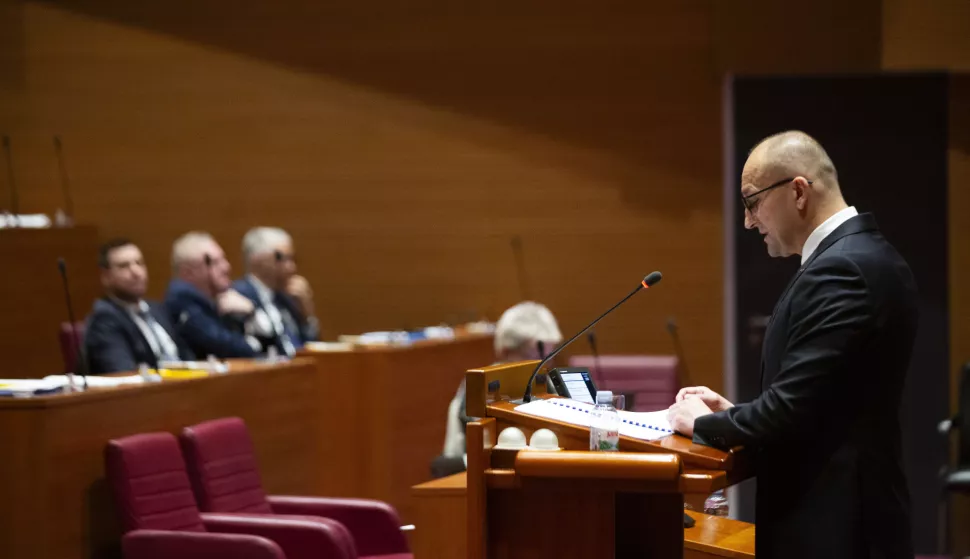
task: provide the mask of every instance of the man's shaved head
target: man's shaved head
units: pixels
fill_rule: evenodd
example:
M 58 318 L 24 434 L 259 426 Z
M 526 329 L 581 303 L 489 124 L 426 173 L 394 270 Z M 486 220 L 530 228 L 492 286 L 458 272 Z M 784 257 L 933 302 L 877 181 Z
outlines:
M 792 130 L 779 133 L 765 138 L 752 149 L 749 155 L 749 163 L 755 164 L 761 173 L 781 178 L 796 175 L 804 175 L 828 188 L 838 188 L 837 172 L 832 161 L 820 143 L 802 131 Z
M 769 255 L 782 257 L 800 253 L 809 234 L 828 217 L 847 207 L 842 195 L 835 166 L 821 144 L 803 131 L 791 130 L 772 135 L 759 142 L 751 151 L 741 175 L 741 194 L 745 208 L 745 228 L 758 230 L 764 237 Z

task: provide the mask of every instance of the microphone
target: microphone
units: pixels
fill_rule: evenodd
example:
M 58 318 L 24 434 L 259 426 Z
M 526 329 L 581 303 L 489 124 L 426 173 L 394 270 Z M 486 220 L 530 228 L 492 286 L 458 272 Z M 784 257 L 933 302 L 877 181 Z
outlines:
M 690 378 L 687 364 L 679 337 L 677 323 L 673 317 L 669 317 L 666 326 L 667 330 L 671 337 L 678 360 L 679 381 L 682 387 L 689 386 Z
M 83 386 L 84 390 L 87 390 L 88 386 L 86 368 L 86 360 L 84 357 L 76 324 L 70 292 L 66 264 L 65 260 L 62 257 L 58 259 L 58 268 L 61 276 L 65 297 L 68 316 L 75 350 L 78 356 L 77 372 L 82 376 Z
M 575 340 L 594 326 L 602 319 L 643 289 L 646 289 L 658 283 L 662 278 L 662 274 L 658 271 L 654 271 L 646 276 L 638 286 L 621 300 L 594 320 L 571 338 L 560 345 L 538 363 L 529 379 L 521 402 L 513 402 L 516 403 L 529 403 L 532 399 L 532 384 L 541 367 L 554 357 Z
M 517 234 L 511 238 L 511 245 L 515 262 L 517 275 L 519 284 L 520 296 L 522 301 L 526 301 L 531 300 L 531 292 L 529 288 L 527 274 L 526 274 L 524 258 L 521 238 Z
M 65 207 L 65 212 L 68 219 L 73 223 L 74 215 L 74 209 L 73 200 L 70 191 L 69 179 L 63 155 L 62 143 L 59 135 L 54 135 L 53 140 L 59 171 Z
M 212 298 L 215 299 L 218 294 L 217 291 L 214 278 L 212 276 L 213 259 L 207 252 L 204 256 L 204 263 L 206 268 L 207 276 L 208 281 Z
M 591 351 L 593 359 L 594 368 L 599 375 L 601 369 L 596 337 L 595 330 L 591 329 L 587 335 L 587 339 L 590 346 Z
M 11 213 L 16 217 L 19 213 L 19 197 L 15 179 L 12 156 L 11 141 L 9 136 L 5 135 L 1 138 L 8 172 L 8 181 L 10 189 L 10 207 Z

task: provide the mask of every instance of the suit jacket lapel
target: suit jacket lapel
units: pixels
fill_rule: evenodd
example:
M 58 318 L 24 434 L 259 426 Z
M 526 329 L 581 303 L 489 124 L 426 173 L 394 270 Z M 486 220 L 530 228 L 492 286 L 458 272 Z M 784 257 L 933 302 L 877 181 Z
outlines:
M 766 328 L 762 349 L 761 362 L 761 386 L 764 387 L 766 341 L 768 340 L 771 327 L 782 303 L 799 277 L 819 256 L 839 240 L 849 235 L 870 231 L 877 231 L 878 227 L 874 217 L 871 213 L 864 213 L 849 219 L 824 238 L 806 262 L 794 274 L 777 301 Z

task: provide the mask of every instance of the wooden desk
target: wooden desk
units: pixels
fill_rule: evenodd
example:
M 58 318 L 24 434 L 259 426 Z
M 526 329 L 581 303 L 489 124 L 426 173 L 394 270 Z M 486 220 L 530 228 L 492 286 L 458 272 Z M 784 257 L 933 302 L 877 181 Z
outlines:
M 414 486 L 412 492 L 415 512 L 414 553 L 416 559 L 463 559 L 467 557 L 466 550 L 467 527 L 466 522 L 466 473 L 461 473 Z M 694 527 L 684 529 L 684 559 L 706 559 L 723 557 L 738 558 L 753 558 L 755 526 L 751 524 L 695 512 L 688 512 L 695 521 Z
M 466 473 L 461 473 L 413 486 L 412 493 L 415 529 L 413 539 L 414 545 L 412 551 L 417 559 L 463 559 L 467 558 L 466 547 L 467 530 L 466 509 Z
M 301 352 L 316 362 L 317 369 L 325 381 L 325 396 L 314 409 L 314 421 L 319 422 L 322 430 L 322 453 L 329 459 L 320 471 L 323 495 L 365 497 L 387 501 L 397 508 L 404 524 L 413 523 L 411 495 L 411 487 L 429 478 L 431 460 L 440 454 L 443 448 L 448 407 L 467 369 L 483 362 L 492 362 L 494 355 L 492 335 L 459 335 L 455 340 L 422 341 L 409 346 L 363 348 L 342 352 Z
M 723 551 L 742 557 L 749 542 L 753 547 L 753 530 L 736 529 L 737 535 L 723 536 L 723 530 L 700 529 L 694 533 L 708 538 L 700 549 L 691 549 L 682 522 L 685 498 L 691 494 L 707 494 L 742 480 L 751 474 L 749 454 L 740 449 L 728 452 L 694 444 L 688 439 L 674 434 L 652 442 L 621 436 L 618 453 L 589 452 L 589 428 L 518 412 L 510 400 L 522 394 L 537 362 L 531 361 L 471 369 L 466 375 L 468 415 L 481 418 L 466 425 L 468 468 L 466 475 L 467 552 L 470 559 L 572 555 L 588 557 L 704 557 Z M 537 452 L 496 448 L 498 433 L 511 426 L 522 430 L 528 439 L 539 428 L 551 429 L 557 436 L 562 452 Z M 539 518 L 543 519 L 542 527 L 555 526 L 559 534 L 536 539 L 532 523 Z M 498 380 L 498 392 L 489 395 L 485 388 Z M 741 550 L 735 549 L 731 537 L 740 538 Z
M 312 360 L 300 359 L 287 364 L 271 366 L 233 362 L 231 373 L 203 378 L 24 399 L 0 399 L 0 438 L 3 442 L 0 476 L 0 557 L 23 559 L 116 557 L 120 536 L 115 510 L 103 478 L 103 450 L 108 439 L 144 432 L 166 431 L 178 434 L 186 425 L 220 417 L 239 416 L 246 421 L 253 439 L 265 487 L 269 493 L 324 495 L 318 473 L 328 463 L 341 455 L 323 456 L 319 442 L 325 438 L 320 423 L 310 420 L 330 394 L 322 376 L 317 374 Z M 340 454 L 353 451 L 345 447 Z
M 76 320 L 83 320 L 101 291 L 97 261 L 98 233 L 94 226 L 78 226 L 64 229 L 0 229 L 0 260 L 3 264 L 0 274 L 0 352 L 3 358 L 0 368 L 0 378 L 41 378 L 48 375 L 62 373 L 64 368 L 58 337 L 60 324 L 68 321 L 63 289 L 57 263 L 59 258 L 64 258 L 68 269 Z

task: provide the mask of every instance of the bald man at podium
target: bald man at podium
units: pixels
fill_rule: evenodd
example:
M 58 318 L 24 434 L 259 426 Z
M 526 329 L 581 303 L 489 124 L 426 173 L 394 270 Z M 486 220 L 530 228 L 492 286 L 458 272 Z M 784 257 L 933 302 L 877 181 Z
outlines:
M 845 204 L 834 164 L 819 143 L 804 133 L 793 131 L 769 137 L 754 147 L 743 169 L 741 190 L 746 226 L 763 234 L 770 257 L 800 256 L 801 266 L 777 302 L 765 335 L 761 360 L 762 394 L 752 402 L 735 405 L 705 387 L 682 388 L 668 414 L 673 428 L 698 442 L 725 449 L 739 445 L 753 449 L 757 457 L 756 550 L 757 558 L 913 558 L 908 492 L 901 455 L 900 401 L 917 328 L 917 287 L 906 262 L 880 232 L 874 217 Z

